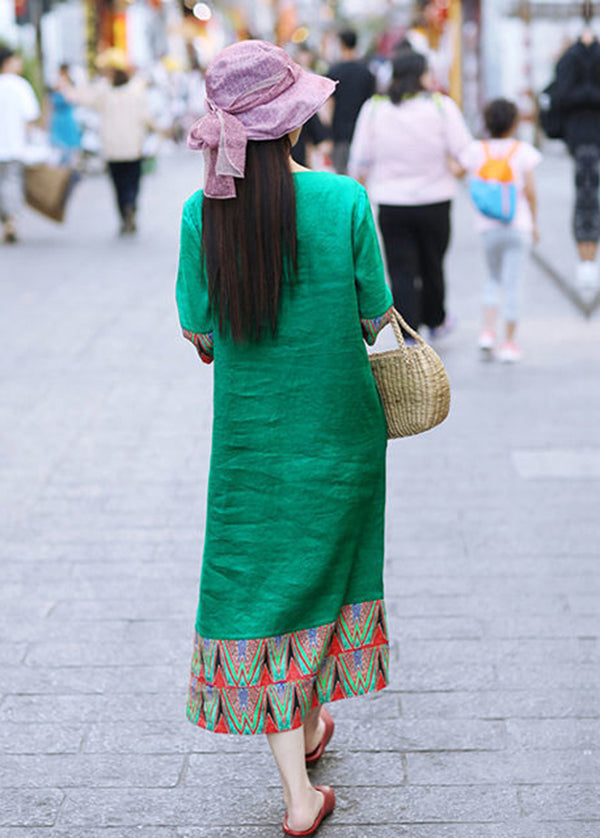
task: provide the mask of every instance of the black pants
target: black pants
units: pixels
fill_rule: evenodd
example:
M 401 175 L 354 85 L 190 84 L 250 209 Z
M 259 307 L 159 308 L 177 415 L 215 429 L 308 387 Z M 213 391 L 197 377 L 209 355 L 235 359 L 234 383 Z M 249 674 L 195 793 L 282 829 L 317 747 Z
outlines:
M 379 205 L 379 222 L 385 248 L 388 271 L 390 276 L 395 306 L 411 326 L 417 330 L 422 323 L 433 329 L 445 321 L 445 286 L 443 262 L 450 238 L 450 200 L 439 203 L 413 206 L 401 205 Z
M 129 161 L 112 161 L 108 163 L 108 167 L 110 175 L 115 191 L 120 216 L 124 221 L 127 210 L 136 210 L 141 174 L 141 159 Z
M 574 152 L 575 168 L 575 182 L 576 196 L 573 223 L 574 235 L 576 242 L 598 242 L 600 238 L 600 205 L 598 195 L 598 191 L 600 183 L 598 171 L 600 160 L 600 152 L 597 146 L 590 144 L 585 144 L 577 147 Z

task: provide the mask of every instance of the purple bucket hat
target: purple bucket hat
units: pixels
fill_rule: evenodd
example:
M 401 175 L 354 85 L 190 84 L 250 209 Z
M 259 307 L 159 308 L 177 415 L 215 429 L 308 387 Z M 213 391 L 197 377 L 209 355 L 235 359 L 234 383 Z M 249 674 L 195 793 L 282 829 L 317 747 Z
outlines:
M 208 68 L 206 76 L 206 100 L 208 112 L 191 127 L 187 143 L 189 148 L 205 152 L 205 196 L 211 198 L 225 199 L 236 197 L 235 178 L 244 178 L 247 140 L 277 140 L 302 125 L 318 111 L 335 89 L 336 82 L 305 70 L 293 61 L 283 49 L 264 41 L 248 40 L 232 45 L 223 50 Z

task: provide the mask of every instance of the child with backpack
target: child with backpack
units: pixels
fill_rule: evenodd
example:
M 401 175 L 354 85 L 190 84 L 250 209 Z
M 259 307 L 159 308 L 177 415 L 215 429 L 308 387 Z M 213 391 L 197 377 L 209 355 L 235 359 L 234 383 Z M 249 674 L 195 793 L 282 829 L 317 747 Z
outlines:
M 517 106 L 505 99 L 496 99 L 488 104 L 484 113 L 485 124 L 490 139 L 473 143 L 460 155 L 459 162 L 462 169 L 456 173 L 470 176 L 469 189 L 477 214 L 476 225 L 482 236 L 488 273 L 483 296 L 483 328 L 479 337 L 479 347 L 486 360 L 495 356 L 502 362 L 513 363 L 521 360 L 522 352 L 516 341 L 516 334 L 521 312 L 521 294 L 523 263 L 532 242 L 537 243 L 538 237 L 534 170 L 541 161 L 541 154 L 532 146 L 515 138 L 519 120 Z M 504 338 L 497 349 L 497 322 L 501 299 L 505 331 Z

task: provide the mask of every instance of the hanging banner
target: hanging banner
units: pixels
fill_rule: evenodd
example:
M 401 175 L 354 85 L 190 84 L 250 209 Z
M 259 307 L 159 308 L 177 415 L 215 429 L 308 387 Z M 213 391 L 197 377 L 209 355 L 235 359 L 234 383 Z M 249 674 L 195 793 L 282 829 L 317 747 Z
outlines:
M 52 0 L 14 0 L 15 20 L 17 24 L 24 24 L 33 23 L 44 14 L 50 11 L 52 4 Z
M 31 18 L 28 0 L 14 0 L 15 18 L 17 24 L 23 24 L 31 22 Z
M 450 32 L 451 40 L 452 58 L 450 70 L 449 89 L 449 94 L 457 103 L 461 108 L 463 103 L 463 88 L 462 65 L 463 58 L 462 51 L 462 28 L 463 24 L 462 7 L 460 0 L 451 0 L 449 11 Z
M 121 50 L 125 53 L 127 53 L 127 20 L 125 11 L 120 11 L 114 13 L 113 20 L 113 46 Z

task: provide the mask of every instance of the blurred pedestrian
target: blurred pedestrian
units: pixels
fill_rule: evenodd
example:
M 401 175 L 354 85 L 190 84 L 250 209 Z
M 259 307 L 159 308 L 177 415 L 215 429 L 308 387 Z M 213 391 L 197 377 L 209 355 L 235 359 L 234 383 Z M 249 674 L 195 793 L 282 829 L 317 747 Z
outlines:
M 205 113 L 206 107 L 205 100 L 206 92 L 204 74 L 203 69 L 197 57 L 195 50 L 190 46 L 188 54 L 189 55 L 190 67 L 186 77 L 186 95 L 185 112 L 181 124 L 182 134 L 181 139 L 185 139 L 193 123 L 201 116 Z
M 22 71 L 22 59 L 8 46 L 0 45 L 0 220 L 3 225 L 3 242 L 11 245 L 18 241 L 16 226 L 16 219 L 23 202 L 23 162 L 26 152 L 28 126 L 39 118 L 40 110 L 35 94 L 30 84 L 20 75 Z
M 600 154 L 600 46 L 591 28 L 591 4 L 587 4 L 586 27 L 580 38 L 563 54 L 556 67 L 555 82 L 552 93 L 552 105 L 564 115 L 564 138 L 575 165 L 575 202 L 573 222 L 573 229 L 579 257 L 576 278 L 577 285 L 584 291 L 594 293 L 599 287 L 598 266 L 595 262 L 600 238 L 600 204 L 598 195 Z
M 450 169 L 450 159 L 458 156 L 473 141 L 458 107 L 448 96 L 430 92 L 426 58 L 421 54 L 405 49 L 395 57 L 388 97 L 375 97 L 365 104 L 360 113 L 351 149 L 349 172 L 366 184 L 371 198 L 379 207 L 379 223 L 383 239 L 395 304 L 409 324 L 417 330 L 424 323 L 434 338 L 443 336 L 453 328 L 452 319 L 447 316 L 445 302 L 444 257 L 450 241 L 451 225 L 451 202 L 456 190 L 456 181 Z
M 153 67 L 148 79 L 147 92 L 147 102 L 153 125 L 155 129 L 163 139 L 169 138 L 170 142 L 181 140 L 183 133 L 183 123 L 186 111 L 187 83 L 187 76 L 184 72 L 182 63 L 176 58 L 172 56 L 163 56 Z M 157 133 L 147 144 L 156 151 L 161 141 Z
M 537 242 L 539 238 L 537 223 L 537 203 L 534 171 L 541 161 L 541 154 L 529 143 L 516 140 L 515 135 L 520 121 L 516 104 L 505 99 L 497 99 L 488 104 L 484 112 L 485 124 L 490 140 L 473 142 L 458 158 L 464 170 L 474 177 L 485 174 L 485 166 L 495 166 L 502 185 L 498 190 L 497 181 L 491 187 L 504 205 L 496 208 L 492 204 L 485 207 L 485 192 L 477 215 L 476 226 L 482 236 L 488 273 L 483 295 L 483 329 L 479 338 L 479 347 L 485 358 L 491 357 L 496 347 L 497 322 L 501 296 L 505 327 L 504 339 L 498 351 L 498 360 L 505 362 L 521 361 L 522 353 L 516 342 L 517 327 L 521 317 L 521 303 L 524 262 L 532 241 Z M 505 212 L 504 221 L 499 217 Z
M 319 149 L 321 159 L 328 158 L 331 154 L 330 128 L 322 122 L 317 112 L 304 125 L 292 153 L 293 158 L 300 166 L 314 167 L 315 150 Z M 295 57 L 296 62 L 305 70 L 314 71 L 316 62 L 316 57 L 310 48 L 305 45 L 300 45 Z
M 363 342 L 363 334 L 374 336 L 387 319 L 391 301 L 366 190 L 349 178 L 303 169 L 291 160 L 291 148 L 302 126 L 335 90 L 333 81 L 301 69 L 281 48 L 248 39 L 225 49 L 206 71 L 208 112 L 192 129 L 188 144 L 205 152 L 205 189 L 189 198 L 183 212 L 177 298 L 181 326 L 204 360 L 215 363 L 214 420 L 205 541 L 188 710 L 189 720 L 216 733 L 266 734 L 279 770 L 287 809 L 283 829 L 288 835 L 312 835 L 336 805 L 332 788 L 312 785 L 305 769 L 319 760 L 333 733 L 334 723 L 323 704 L 385 687 L 387 680 L 388 649 L 382 581 L 384 532 L 386 423 Z
M 313 156 L 316 149 L 323 151 L 331 145 L 329 138 L 329 132 L 326 125 L 324 125 L 317 113 L 305 123 L 292 153 L 294 159 L 299 165 L 311 168 L 314 166 Z
M 61 64 L 56 82 L 48 97 L 51 109 L 50 124 L 50 141 L 52 146 L 57 149 L 60 155 L 59 164 L 75 166 L 81 147 L 82 132 L 76 118 L 76 107 L 68 97 L 70 92 L 73 88 L 73 82 L 69 73 L 69 65 Z
M 98 112 L 101 118 L 100 134 L 102 151 L 114 189 L 118 211 L 121 221 L 120 233 L 125 236 L 137 232 L 137 208 L 142 168 L 143 146 L 147 131 L 151 126 L 151 118 L 148 106 L 145 82 L 131 74 L 125 54 L 116 48 L 111 48 L 98 56 L 98 65 L 105 77 L 88 88 L 78 88 L 72 94 L 78 102 L 93 108 Z
M 341 52 L 341 61 L 331 66 L 328 73 L 328 77 L 338 82 L 333 98 L 333 111 L 331 123 L 333 144 L 333 164 L 338 174 L 346 174 L 348 165 L 349 151 L 358 115 L 362 106 L 375 92 L 375 78 L 363 61 L 358 59 L 357 48 L 357 33 L 351 29 L 345 29 L 339 33 Z

